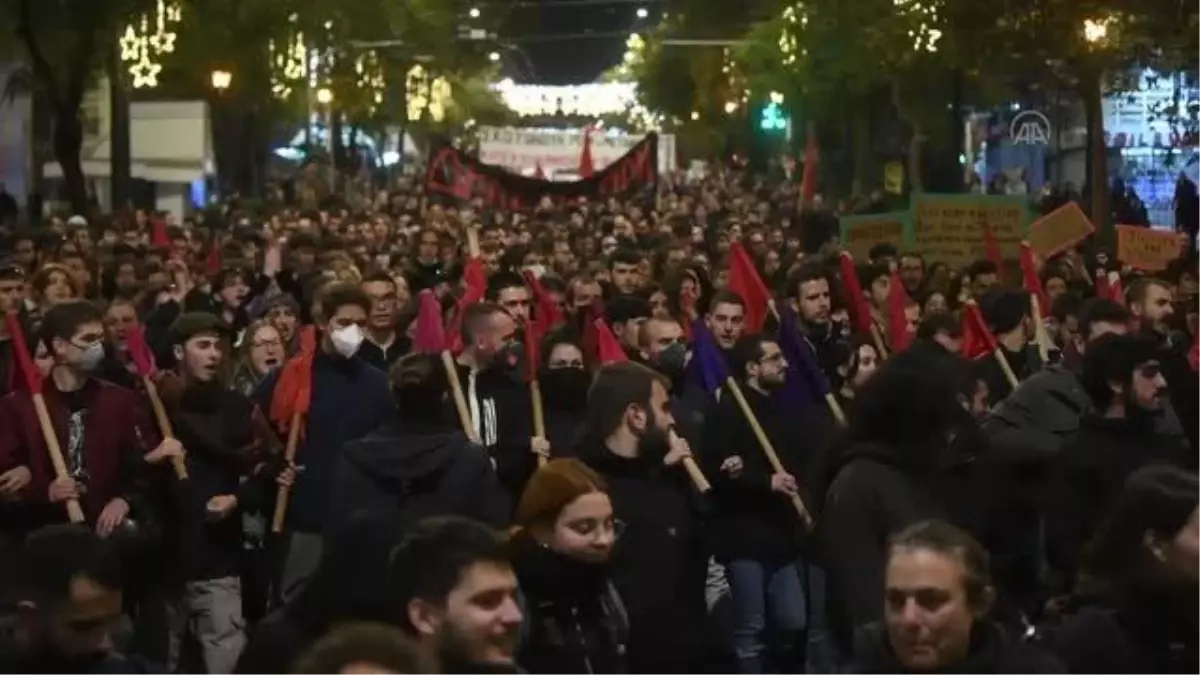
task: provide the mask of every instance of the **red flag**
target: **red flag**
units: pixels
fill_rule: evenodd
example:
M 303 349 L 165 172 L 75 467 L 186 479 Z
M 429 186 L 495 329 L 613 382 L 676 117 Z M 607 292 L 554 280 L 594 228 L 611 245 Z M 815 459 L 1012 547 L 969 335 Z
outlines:
M 996 342 L 994 337 L 988 329 L 977 304 L 970 301 L 964 308 L 962 313 L 963 337 L 962 355 L 968 359 L 976 359 L 991 353 L 996 349 Z
M 299 343 L 299 350 L 301 354 L 308 353 L 314 353 L 316 349 L 316 330 L 314 325 L 308 325 L 299 329 L 298 335 Z
M 999 244 L 989 223 L 986 220 L 981 223 L 985 246 L 985 257 L 996 266 L 997 272 L 1003 271 L 1003 258 Z
M 747 252 L 740 242 L 734 242 L 730 248 L 730 266 L 728 278 L 728 289 L 738 294 L 746 304 L 746 333 L 753 334 L 761 332 L 767 316 L 772 297 L 758 273 Z
M 312 374 L 313 362 L 316 347 L 315 332 L 312 326 L 307 326 L 300 332 L 300 353 L 291 359 L 282 367 L 270 404 L 270 418 L 283 433 L 289 429 L 292 419 L 296 414 L 307 415 L 311 405 Z
M 153 377 L 157 371 L 154 356 L 145 338 L 145 326 L 138 325 L 130 329 L 126 338 L 127 350 L 139 376 L 144 377 Z
M 807 208 L 811 207 L 816 192 L 817 182 L 817 171 L 819 159 L 818 154 L 818 144 L 814 125 L 809 123 L 806 144 L 803 160 L 803 165 L 801 185 L 802 207 Z
M 839 257 L 840 269 L 849 313 L 854 330 L 865 335 L 870 335 L 872 323 L 870 308 L 858 277 L 856 266 L 852 257 L 848 252 L 842 251 Z
M 172 248 L 172 243 L 167 232 L 167 225 L 162 219 L 154 219 L 151 225 L 151 246 L 160 250 L 168 250 Z
M 543 286 L 538 278 L 530 271 L 525 271 L 524 276 L 534 296 L 535 310 L 534 319 L 539 325 L 544 334 L 562 326 L 565 320 L 560 306 Z
M 1123 283 L 1119 272 L 1112 271 L 1107 274 L 1109 298 L 1122 306 L 1126 306 L 1125 296 L 1125 292 L 1123 288 Z
M 14 357 L 14 362 L 23 377 L 27 389 L 32 396 L 43 392 L 43 379 L 33 360 L 25 339 L 25 334 L 17 312 L 8 312 L 6 316 L 6 324 L 11 340 L 11 347 Z
M 535 170 L 533 174 L 533 177 L 539 180 L 545 180 L 546 177 L 541 164 L 539 160 L 535 165 Z
M 455 353 L 461 352 L 463 348 L 461 332 L 461 326 L 463 314 L 466 308 L 481 301 L 485 296 L 487 285 L 487 281 L 482 259 L 478 257 L 472 257 L 468 262 L 464 270 L 464 280 L 466 287 L 464 293 L 456 303 L 456 310 L 449 322 L 446 332 L 447 343 L 451 351 Z
M 587 127 L 584 132 L 583 145 L 580 158 L 578 173 L 581 178 L 591 178 L 594 173 L 594 168 L 592 154 L 591 127 Z
M 603 318 L 598 318 L 594 322 L 597 332 L 598 359 L 601 365 L 628 361 L 628 356 Z
M 888 299 L 888 329 L 892 352 L 897 353 L 902 351 L 912 344 L 914 336 L 908 329 L 906 314 L 906 309 L 912 302 L 897 272 L 893 271 L 890 278 L 890 287 Z
M 206 262 L 206 273 L 211 277 L 216 275 L 222 269 L 221 238 L 215 235 L 210 242 L 210 246 Z
M 599 348 L 599 334 L 597 328 L 597 322 L 603 323 L 604 307 L 601 299 L 596 299 L 588 306 L 580 310 L 582 314 L 581 335 L 581 345 L 585 358 L 591 363 L 600 363 Z
M 1020 252 L 1020 263 L 1022 271 L 1024 289 L 1037 297 L 1041 312 L 1045 316 L 1050 312 L 1049 301 L 1036 268 L 1033 251 L 1028 242 L 1022 242 Z
M 446 348 L 445 332 L 443 324 L 441 306 L 434 293 L 430 289 L 422 290 L 419 296 L 419 308 L 416 323 L 413 345 L 414 351 L 430 354 L 438 354 Z

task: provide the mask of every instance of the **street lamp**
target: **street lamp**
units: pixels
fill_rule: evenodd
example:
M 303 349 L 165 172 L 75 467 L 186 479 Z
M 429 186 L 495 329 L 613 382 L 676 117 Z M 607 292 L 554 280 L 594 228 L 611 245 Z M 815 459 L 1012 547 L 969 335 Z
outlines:
M 479 19 L 481 12 L 477 7 L 472 7 L 469 11 L 470 18 L 475 19 Z
M 228 89 L 231 85 L 233 75 L 231 72 L 223 70 L 213 70 L 210 76 L 212 88 L 219 92 L 223 92 Z
M 1084 39 L 1091 44 L 1095 44 L 1108 38 L 1108 26 L 1109 20 L 1106 18 L 1097 20 L 1089 19 L 1084 20 L 1083 29 Z
M 497 62 L 501 59 L 499 52 L 494 51 L 490 52 L 488 58 L 493 62 Z
M 636 16 L 640 19 L 644 19 L 648 17 L 648 11 L 645 7 L 641 7 L 636 10 Z
M 317 102 L 323 105 L 329 105 L 333 100 L 333 94 L 331 90 L 327 88 L 320 88 L 316 93 Z

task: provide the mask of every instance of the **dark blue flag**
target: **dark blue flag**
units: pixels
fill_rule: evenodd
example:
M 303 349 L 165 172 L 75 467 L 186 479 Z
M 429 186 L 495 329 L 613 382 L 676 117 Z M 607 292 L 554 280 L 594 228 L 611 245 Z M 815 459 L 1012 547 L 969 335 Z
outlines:
M 713 336 L 702 318 L 695 321 L 692 328 L 692 356 L 688 368 L 688 381 L 699 382 L 708 394 L 715 394 L 721 387 L 729 376 L 727 367 Z
M 804 408 L 814 403 L 823 403 L 824 397 L 829 391 L 828 381 L 817 360 L 811 345 L 801 332 L 796 314 L 787 304 L 780 307 L 780 327 L 777 339 L 780 349 L 788 363 L 788 370 L 784 386 L 777 394 L 779 400 L 785 405 L 795 409 Z

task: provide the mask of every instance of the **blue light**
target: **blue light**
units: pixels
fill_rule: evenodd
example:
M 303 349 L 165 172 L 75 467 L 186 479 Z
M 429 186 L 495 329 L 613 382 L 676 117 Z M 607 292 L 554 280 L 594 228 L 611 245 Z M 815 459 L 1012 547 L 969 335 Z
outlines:
M 787 129 L 788 121 L 781 107 L 778 103 L 771 102 L 763 108 L 760 123 L 760 128 L 765 131 L 782 131 Z

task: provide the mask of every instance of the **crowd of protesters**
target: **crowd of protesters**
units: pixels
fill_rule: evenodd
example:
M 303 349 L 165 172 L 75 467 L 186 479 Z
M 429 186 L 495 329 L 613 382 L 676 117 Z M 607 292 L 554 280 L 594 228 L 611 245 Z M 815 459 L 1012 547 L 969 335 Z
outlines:
M 91 222 L 79 216 L 0 230 L 0 663 L 5 672 L 530 672 L 534 673 L 793 672 L 1196 672 L 1200 667 L 1197 318 L 1198 268 L 1193 248 L 1156 275 L 1132 270 L 1090 240 L 1051 259 L 1001 260 L 982 244 L 977 261 L 962 269 L 884 244 L 857 261 L 838 248 L 836 216 L 808 208 L 797 184 L 723 169 L 699 181 L 664 181 L 657 195 L 555 202 L 546 197 L 525 212 L 486 208 L 482 198 L 452 204 L 403 181 L 364 210 L 226 207 L 180 223 L 142 211 Z

